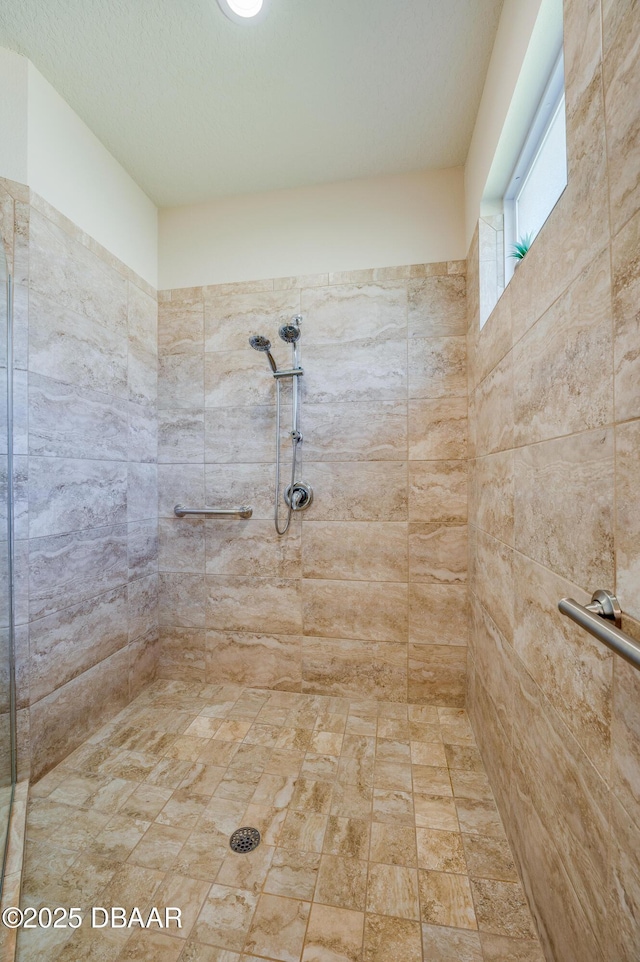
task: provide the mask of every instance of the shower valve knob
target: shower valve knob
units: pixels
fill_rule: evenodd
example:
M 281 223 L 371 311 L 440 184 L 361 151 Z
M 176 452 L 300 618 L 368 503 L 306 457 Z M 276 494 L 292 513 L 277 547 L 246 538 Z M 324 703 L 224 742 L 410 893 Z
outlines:
M 313 491 L 310 485 L 303 481 L 296 481 L 293 485 L 289 485 L 284 492 L 284 498 L 286 503 L 291 506 L 293 511 L 304 510 L 310 506 L 313 500 Z

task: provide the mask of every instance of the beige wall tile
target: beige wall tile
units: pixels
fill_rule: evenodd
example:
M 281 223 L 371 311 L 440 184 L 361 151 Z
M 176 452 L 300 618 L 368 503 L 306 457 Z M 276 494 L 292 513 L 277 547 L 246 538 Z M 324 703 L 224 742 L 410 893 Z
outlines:
M 32 289 L 53 299 L 62 306 L 123 336 L 127 336 L 127 282 L 121 275 L 102 259 L 39 212 L 32 209 L 29 219 L 29 284 Z
M 584 605 L 591 597 L 562 578 L 517 553 L 514 559 L 514 586 L 516 623 L 514 646 L 531 675 L 603 776 L 607 778 L 610 762 L 610 735 L 614 656 L 602 645 L 569 620 L 559 615 L 557 605 L 561 597 L 573 597 Z
M 478 530 L 476 542 L 476 565 L 474 590 L 509 644 L 513 642 L 514 620 L 514 582 L 513 565 L 514 553 L 512 548 Z
M 370 462 L 347 463 L 305 462 L 305 473 L 314 478 L 314 502 L 308 513 L 309 519 L 320 521 L 403 521 L 407 519 L 407 462 Z
M 217 684 L 221 680 L 227 683 L 287 691 L 301 691 L 301 667 L 302 645 L 300 636 L 208 630 L 206 636 L 206 678 L 209 684 Z
M 346 342 L 362 339 L 378 341 L 406 337 L 407 327 L 407 285 L 400 282 L 369 284 L 350 283 L 339 285 L 332 281 L 333 287 L 303 289 L 301 299 L 301 309 L 304 317 L 308 318 L 305 328 L 305 340 L 307 344 L 334 343 L 346 347 Z
M 590 0 L 586 3 L 579 4 L 573 0 L 567 0 L 564 4 L 564 35 L 565 83 L 568 106 L 570 110 L 584 93 L 600 66 L 602 53 L 601 30 L 601 3 L 596 0 Z
M 613 377 L 609 366 L 603 366 L 603 359 L 612 354 L 610 252 L 605 251 L 572 283 L 568 289 L 537 322 L 514 348 L 514 397 L 515 443 L 519 445 L 610 424 L 613 416 Z
M 587 757 L 552 711 L 549 705 L 524 670 L 520 670 L 513 715 L 514 763 L 516 770 L 514 774 L 520 789 L 529 795 L 542 822 L 554 845 L 562 852 L 565 870 L 582 904 L 592 920 L 596 930 L 601 930 L 606 917 L 608 849 L 608 789 Z M 539 750 L 540 744 L 546 745 L 544 755 Z
M 408 699 L 410 703 L 421 704 L 434 704 L 463 706 L 465 701 L 466 667 L 466 648 L 454 646 L 424 645 L 409 644 L 409 674 Z
M 513 355 L 511 351 L 491 372 L 477 388 L 475 401 L 477 408 L 476 443 L 475 452 L 479 456 L 512 447 L 514 435 L 513 388 Z
M 409 589 L 409 641 L 415 644 L 466 646 L 468 635 L 468 622 L 469 616 L 467 596 L 467 588 L 463 585 L 435 584 L 410 584 Z
M 304 366 L 303 396 L 310 402 L 331 402 L 405 400 L 407 388 L 407 337 L 392 340 L 376 340 L 372 338 L 355 341 L 348 346 L 344 343 L 323 342 L 305 345 Z
M 275 403 L 275 388 L 268 364 L 255 352 L 248 347 L 247 349 L 208 353 L 204 355 L 204 408 L 216 408 L 247 405 L 266 405 Z
M 164 627 L 182 627 L 205 628 L 206 596 L 206 586 L 201 574 L 178 572 L 164 572 L 159 574 L 159 607 L 158 614 L 159 624 Z
M 201 296 L 190 301 L 184 300 L 176 302 L 160 302 L 158 309 L 158 350 L 161 355 L 176 354 L 184 354 L 201 355 L 204 347 L 204 309 Z
M 202 519 L 194 518 L 160 519 L 158 533 L 159 544 L 158 549 L 158 565 L 160 571 L 182 571 L 200 573 L 205 572 L 205 523 Z
M 633 4 L 633 0 L 622 0 L 622 2 L 616 2 L 616 0 L 603 0 L 602 4 L 603 48 L 604 53 L 607 54 L 616 40 L 616 35 L 626 15 Z
M 203 464 L 164 464 L 158 466 L 158 514 L 160 518 L 175 519 L 174 507 L 179 504 L 192 507 L 205 505 L 204 468 Z
M 541 933 L 541 939 L 546 955 L 553 949 L 557 957 L 568 962 L 575 957 L 593 962 L 602 962 L 606 959 L 597 944 L 591 920 L 576 897 L 556 848 L 542 823 L 527 794 L 514 782 L 513 797 L 514 814 L 511 824 L 512 833 L 519 856 L 518 864 L 523 876 L 525 890 L 535 906 L 535 917 Z
M 128 668 L 130 657 L 129 648 L 124 648 L 39 701 L 30 706 L 31 777 L 36 780 L 82 742 L 99 727 L 128 703 Z
M 362 696 L 395 701 L 405 701 L 407 696 L 407 645 L 403 644 L 351 641 L 337 639 L 303 638 L 303 691 L 331 695 L 345 695 L 358 693 Z
M 625 959 L 632 959 L 637 952 L 638 944 L 637 914 L 640 903 L 640 868 L 638 856 L 640 839 L 638 827 L 615 798 L 612 802 L 611 821 L 611 863 L 612 887 L 608 939 L 608 949 L 610 956 Z
M 230 508 L 234 507 L 249 506 L 254 510 L 252 520 L 265 520 L 273 518 L 274 508 L 275 463 L 268 463 L 206 464 L 205 469 L 205 504 L 210 507 Z M 251 523 L 246 519 L 235 521 L 238 526 Z M 281 515 L 286 515 L 286 504 L 282 503 Z M 210 524 L 221 519 L 211 519 Z
M 471 633 L 476 671 L 492 704 L 492 710 L 496 713 L 498 721 L 504 730 L 510 731 L 514 706 L 513 695 L 515 660 L 510 644 L 505 638 L 487 611 L 474 595 L 471 601 L 472 626 Z M 480 637 L 481 643 L 476 642 Z
M 28 343 L 28 362 L 30 371 L 66 383 L 123 397 L 128 396 L 127 373 L 128 342 L 121 329 L 111 330 L 102 326 L 99 321 L 75 312 L 52 298 L 48 294 L 24 288 L 25 304 L 20 300 L 20 291 L 16 292 L 14 323 L 24 321 L 17 329 Z M 27 363 L 25 356 L 23 366 Z
M 408 626 L 408 588 L 407 584 L 325 581 L 303 580 L 302 585 L 304 634 L 314 636 L 344 638 L 379 641 L 406 642 Z
M 466 359 L 466 338 L 462 337 L 413 338 L 409 345 L 408 389 L 410 399 L 452 397 L 465 397 L 467 392 Z
M 401 266 L 381 268 L 374 268 L 374 279 L 377 281 L 386 281 L 406 279 L 410 278 L 412 275 L 412 268 L 409 264 L 405 266 Z
M 450 336 L 462 335 L 466 333 L 466 280 L 465 275 L 450 275 L 429 277 L 422 280 L 411 280 L 408 285 L 408 334 L 410 338 Z
M 193 296 L 192 292 L 197 291 L 201 291 L 204 297 L 228 294 L 240 293 L 259 293 L 274 290 L 274 283 L 273 279 L 257 279 L 259 280 L 226 283 L 214 285 L 209 285 L 202 288 L 183 289 L 187 296 Z M 172 294 L 181 294 L 180 290 Z
M 410 581 L 415 582 L 449 584 L 458 584 L 466 581 L 467 561 L 467 528 L 462 525 L 410 524 L 409 535 Z
M 427 522 L 465 522 L 467 517 L 467 466 L 465 461 L 410 461 L 409 466 L 409 520 Z
M 98 663 L 126 646 L 128 642 L 127 601 L 127 589 L 123 586 L 33 622 L 30 628 L 30 661 L 29 672 L 30 696 L 33 701 L 41 699 Z
M 207 610 L 207 628 L 218 630 L 260 632 L 266 622 L 274 633 L 295 634 L 302 630 L 302 616 L 300 582 L 296 580 L 215 575 L 206 575 Z
M 115 526 L 92 528 L 50 538 L 32 539 L 27 545 L 29 553 L 28 566 L 28 589 L 26 601 L 29 609 L 19 620 L 37 619 L 61 609 L 67 608 L 118 587 L 127 582 L 127 528 L 124 524 Z
M 431 399 L 415 400 L 409 401 L 408 426 L 409 460 L 437 460 L 462 459 L 466 457 L 467 449 L 467 398 Z
M 640 288 L 640 215 L 636 213 L 613 240 L 611 250 L 613 277 L 614 357 L 615 377 L 615 395 L 616 419 L 621 420 L 640 416 L 640 351 L 637 346 L 640 341 L 640 319 L 638 315 L 637 306 Z
M 183 679 L 203 682 L 205 678 L 206 666 L 206 642 L 204 629 L 198 629 L 174 627 L 160 628 L 160 651 L 158 668 L 160 677 L 166 677 L 172 679 Z
M 511 787 L 513 753 L 511 739 L 511 725 L 505 730 L 500 720 L 497 709 L 487 692 L 475 668 L 473 658 L 468 659 L 468 687 L 466 704 L 482 754 L 482 759 L 486 759 L 486 768 L 497 804 L 504 816 L 509 810 L 509 802 Z M 458 766 L 477 766 L 481 754 L 475 749 L 470 750 L 466 747 L 446 746 L 449 763 Z
M 189 462 L 202 463 L 204 459 L 204 413 L 177 408 L 158 411 L 158 461 L 168 463 L 184 463 Z
M 304 404 L 304 456 L 313 461 L 401 461 L 407 458 L 407 401 L 354 401 L 345 403 Z
M 584 588 L 613 583 L 613 434 L 612 430 L 599 430 L 519 449 L 515 457 L 515 545 L 518 550 Z
M 610 185 L 612 233 L 616 232 L 626 221 L 638 211 L 640 192 L 640 164 L 638 157 L 640 150 L 640 121 L 636 111 L 629 111 L 628 103 L 637 103 L 640 93 L 640 81 L 638 77 L 637 64 L 640 48 L 640 35 L 636 21 L 637 12 L 631 7 L 625 12 L 616 35 L 616 40 L 607 51 L 604 61 L 604 78 L 609 181 Z
M 615 794 L 634 819 L 636 824 L 640 822 L 640 676 L 637 670 L 616 656 L 614 662 L 615 683 L 611 727 L 612 767 L 612 787 Z
M 202 406 L 204 394 L 204 369 L 202 355 L 180 354 L 161 356 L 158 360 L 158 407 L 163 410 L 168 409 L 185 408 L 191 410 L 198 409 Z
M 469 331 L 469 340 L 474 346 L 474 354 L 473 363 L 470 363 L 470 374 L 473 387 L 477 387 L 511 349 L 513 340 L 511 306 L 511 283 L 503 292 L 492 312 L 480 330 L 479 323 L 479 315 L 472 318 L 472 326 Z
M 241 404 L 234 406 L 204 410 L 204 428 L 205 432 L 204 459 L 207 463 L 237 463 L 272 462 L 275 458 L 275 436 L 276 412 L 273 404 Z
M 514 533 L 514 502 L 515 498 L 514 457 L 513 451 L 504 451 L 476 459 L 469 465 L 469 516 L 477 527 L 506 544 L 513 545 Z
M 247 350 L 249 337 L 259 333 L 272 341 L 274 353 L 286 357 L 289 350 L 277 337 L 277 328 L 289 321 L 292 315 L 300 312 L 300 296 L 297 290 L 236 293 L 218 293 L 215 288 L 206 288 L 204 294 L 204 342 L 206 352 Z M 254 356 L 254 362 L 259 363 Z
M 328 273 L 323 273 L 319 274 L 299 275 L 280 278 L 274 280 L 274 290 L 285 290 L 297 288 L 314 287 L 323 287 L 329 285 L 329 277 Z
M 294 517 L 286 537 L 277 536 L 273 521 L 251 520 L 247 523 L 223 519 L 206 521 L 206 569 L 208 574 L 234 575 L 299 579 L 301 558 L 301 525 L 299 517 Z
M 408 527 L 406 523 L 373 522 L 322 522 L 305 520 L 302 532 L 303 558 L 303 577 L 308 578 L 326 578 L 335 580 L 388 581 L 406 581 L 408 577 L 408 549 L 407 545 Z

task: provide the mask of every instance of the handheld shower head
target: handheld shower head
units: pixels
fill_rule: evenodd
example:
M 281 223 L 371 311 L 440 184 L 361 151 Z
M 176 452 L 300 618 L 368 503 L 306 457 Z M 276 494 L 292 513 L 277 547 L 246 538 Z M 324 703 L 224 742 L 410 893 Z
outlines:
M 259 335 L 255 335 L 249 338 L 250 346 L 254 349 L 260 352 L 268 352 L 271 347 L 271 342 L 266 338 Z
M 277 365 L 270 351 L 271 343 L 267 338 L 259 335 L 255 335 L 249 338 L 250 346 L 257 351 L 266 353 L 269 363 L 273 373 L 277 372 Z
M 284 342 L 295 344 L 299 339 L 301 335 L 301 332 L 297 318 L 294 318 L 291 323 L 281 326 L 279 330 L 279 335 Z

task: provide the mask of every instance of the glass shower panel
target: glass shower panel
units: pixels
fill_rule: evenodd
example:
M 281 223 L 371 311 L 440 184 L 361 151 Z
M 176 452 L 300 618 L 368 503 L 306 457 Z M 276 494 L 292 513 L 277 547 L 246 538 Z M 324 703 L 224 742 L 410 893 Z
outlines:
M 0 858 L 3 871 L 13 790 L 15 780 L 13 654 L 12 570 L 11 501 L 11 380 L 11 326 L 10 322 L 11 300 L 10 278 L 3 246 L 0 237 Z

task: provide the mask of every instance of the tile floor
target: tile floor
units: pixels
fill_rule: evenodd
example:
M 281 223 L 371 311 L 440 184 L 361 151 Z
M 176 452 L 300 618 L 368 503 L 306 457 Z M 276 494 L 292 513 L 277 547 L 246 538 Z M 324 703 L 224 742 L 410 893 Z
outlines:
M 303 962 L 544 962 L 489 785 L 464 711 L 159 680 L 119 715 L 31 789 L 22 905 L 79 907 L 86 913 L 90 906 L 181 907 L 184 925 L 181 930 L 90 929 L 86 921 L 75 933 L 67 929 L 20 931 L 18 945 L 19 962 L 255 962 L 260 959 Z M 264 841 L 254 853 L 236 856 L 228 847 L 229 834 L 242 824 L 258 827 Z

